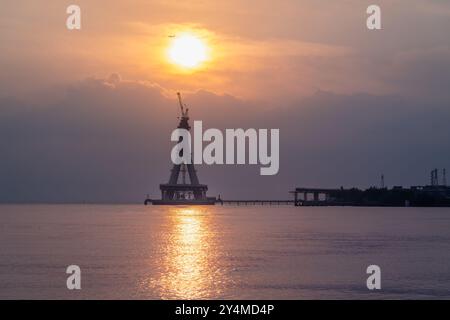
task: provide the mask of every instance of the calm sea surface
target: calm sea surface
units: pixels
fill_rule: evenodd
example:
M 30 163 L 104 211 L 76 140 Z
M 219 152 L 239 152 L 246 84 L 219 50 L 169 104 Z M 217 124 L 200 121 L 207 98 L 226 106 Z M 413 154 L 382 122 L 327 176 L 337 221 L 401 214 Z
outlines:
M 264 206 L 182 207 L 176 208 L 135 205 L 0 205 L 0 299 L 43 299 L 177 299 L 350 299 L 450 298 L 450 209 L 388 208 L 367 208 Z M 372 264 L 380 265 L 382 275 L 382 290 L 374 293 L 366 288 L 366 267 Z M 82 290 L 69 291 L 66 287 L 66 267 L 73 264 L 80 266 Z

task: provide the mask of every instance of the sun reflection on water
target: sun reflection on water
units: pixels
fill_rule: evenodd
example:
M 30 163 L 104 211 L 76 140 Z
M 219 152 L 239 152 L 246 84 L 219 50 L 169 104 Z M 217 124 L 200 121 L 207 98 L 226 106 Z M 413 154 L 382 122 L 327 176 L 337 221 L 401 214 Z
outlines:
M 151 287 L 159 292 L 159 296 L 163 299 L 201 299 L 220 296 L 223 287 L 217 284 L 223 284 L 226 278 L 218 255 L 219 245 L 217 237 L 217 230 L 214 223 L 214 217 L 210 209 L 199 207 L 170 208 L 167 214 L 167 232 L 165 246 L 162 250 L 158 265 L 160 270 L 158 278 L 151 281 Z

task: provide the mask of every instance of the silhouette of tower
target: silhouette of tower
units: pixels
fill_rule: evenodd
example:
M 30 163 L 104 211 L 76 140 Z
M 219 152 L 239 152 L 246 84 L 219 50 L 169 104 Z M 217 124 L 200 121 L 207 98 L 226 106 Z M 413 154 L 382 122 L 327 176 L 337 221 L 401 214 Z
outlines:
M 168 183 L 164 184 L 160 184 L 161 196 L 161 200 L 153 200 L 152 204 L 215 204 L 215 198 L 208 198 L 206 195 L 208 188 L 206 184 L 200 184 L 196 171 L 192 163 L 182 163 L 180 164 L 174 164 L 172 168 Z M 181 112 L 180 122 L 177 128 L 182 129 L 190 130 L 189 119 L 188 113 L 189 109 L 183 104 L 180 93 L 177 93 Z M 183 148 L 180 152 L 180 156 L 182 157 L 184 151 Z M 178 142 L 182 142 L 182 137 L 180 137 Z

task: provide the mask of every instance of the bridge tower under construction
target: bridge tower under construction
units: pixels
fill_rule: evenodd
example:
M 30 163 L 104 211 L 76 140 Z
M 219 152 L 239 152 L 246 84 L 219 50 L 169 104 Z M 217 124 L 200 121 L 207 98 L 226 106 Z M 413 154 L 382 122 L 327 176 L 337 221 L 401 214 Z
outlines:
M 200 184 L 195 167 L 193 163 L 183 163 L 179 164 L 173 164 L 168 183 L 160 184 L 161 195 L 161 199 L 155 200 L 146 199 L 145 203 L 150 202 L 155 205 L 188 204 L 213 205 L 216 200 L 214 197 L 207 197 L 206 193 L 208 189 L 208 186 L 204 184 Z M 177 128 L 180 129 L 190 130 L 188 109 L 181 99 L 181 94 L 177 93 L 179 103 L 181 112 L 180 121 Z M 181 149 L 180 153 L 181 158 L 185 150 Z M 182 142 L 182 137 L 180 137 L 178 142 Z

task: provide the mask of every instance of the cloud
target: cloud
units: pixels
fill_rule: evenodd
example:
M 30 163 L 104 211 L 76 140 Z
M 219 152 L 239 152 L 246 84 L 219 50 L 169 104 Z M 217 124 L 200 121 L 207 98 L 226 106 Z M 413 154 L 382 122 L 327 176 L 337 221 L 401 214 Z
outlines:
M 445 100 L 450 101 L 450 93 L 448 89 L 450 82 L 450 47 L 446 46 L 435 47 L 417 50 L 413 50 L 402 52 L 395 56 L 389 74 L 386 81 L 397 87 L 399 92 L 419 98 L 423 100 Z
M 200 180 L 208 184 L 212 195 L 221 194 L 223 198 L 288 198 L 287 191 L 296 186 L 366 186 L 378 183 L 379 175 L 384 172 L 388 184 L 419 184 L 427 182 L 429 168 L 449 166 L 450 152 L 450 111 L 446 103 L 438 101 L 427 103 L 397 96 L 377 96 L 369 94 L 343 95 L 322 91 L 288 104 L 259 106 L 258 102 L 239 99 L 230 95 L 218 95 L 204 90 L 185 94 L 184 98 L 190 108 L 191 120 L 203 120 L 205 128 L 279 128 L 281 142 L 280 173 L 272 177 L 259 176 L 259 166 L 202 166 L 198 167 Z M 146 193 L 157 196 L 159 183 L 166 182 L 170 171 L 170 133 L 177 124 L 178 108 L 175 94 L 154 83 L 127 80 L 118 75 L 103 78 L 90 78 L 70 85 L 56 95 L 41 101 L 39 97 L 33 102 L 25 102 L 15 98 L 0 98 L 0 143 L 2 154 L 0 161 L 0 202 L 38 201 L 45 202 L 77 202 L 81 201 L 110 202 L 141 201 Z

